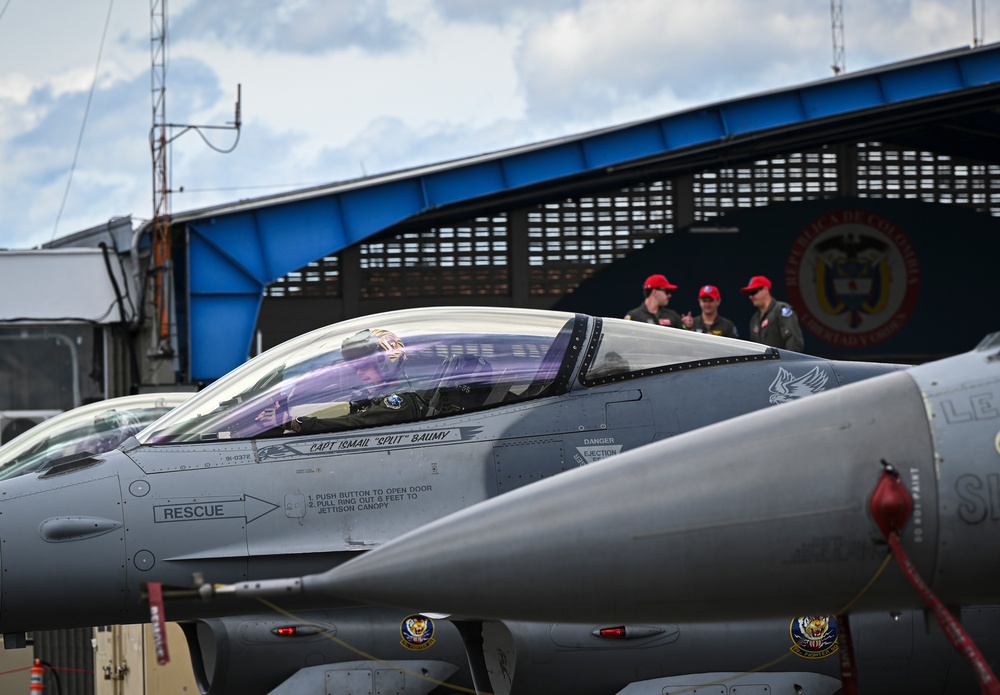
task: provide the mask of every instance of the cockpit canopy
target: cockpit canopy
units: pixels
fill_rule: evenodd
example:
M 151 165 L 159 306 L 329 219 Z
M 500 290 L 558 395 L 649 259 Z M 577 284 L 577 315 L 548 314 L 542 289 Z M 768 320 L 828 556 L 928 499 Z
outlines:
M 0 481 L 41 469 L 51 462 L 65 457 L 102 454 L 114 448 L 187 399 L 192 394 L 183 392 L 164 392 L 120 397 L 91 403 L 59 414 L 36 425 L 0 448 Z
M 278 410 L 280 423 L 299 416 L 334 417 L 348 413 L 356 402 L 403 392 L 420 394 L 423 419 L 564 393 L 572 387 L 578 371 L 581 389 L 637 376 L 665 365 L 739 355 L 761 355 L 767 350 L 764 346 L 615 319 L 595 319 L 583 315 L 539 310 L 474 307 L 437 307 L 405 310 L 348 320 L 297 337 L 256 357 L 205 389 L 180 407 L 136 436 L 144 444 L 188 443 L 282 435 L 261 414 L 268 410 Z M 364 365 L 374 365 L 388 380 L 382 391 L 358 377 Z

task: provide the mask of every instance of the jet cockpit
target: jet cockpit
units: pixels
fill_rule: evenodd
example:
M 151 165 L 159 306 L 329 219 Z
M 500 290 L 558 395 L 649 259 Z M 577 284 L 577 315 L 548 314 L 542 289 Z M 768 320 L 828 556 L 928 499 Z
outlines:
M 300 416 L 331 417 L 349 414 L 376 396 L 385 396 L 357 378 L 358 363 L 345 348 L 354 337 L 368 332 L 392 343 L 371 358 L 382 361 L 382 371 L 392 370 L 390 391 L 416 393 L 422 405 L 414 419 L 426 419 L 517 402 L 668 371 L 677 367 L 777 357 L 777 352 L 763 345 L 627 321 L 540 310 L 447 307 L 399 311 L 345 321 L 309 333 L 266 352 L 220 380 L 137 436 L 141 444 L 184 443 L 256 438 L 291 432 L 287 427 L 272 432 L 274 422 L 259 417 L 267 409 L 278 410 L 278 425 Z

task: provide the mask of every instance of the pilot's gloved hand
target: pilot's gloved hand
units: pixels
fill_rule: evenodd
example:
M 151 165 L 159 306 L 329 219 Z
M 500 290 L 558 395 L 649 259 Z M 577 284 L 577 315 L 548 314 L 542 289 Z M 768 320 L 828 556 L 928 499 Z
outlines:
M 282 426 L 287 428 L 290 421 L 290 416 L 286 397 L 282 396 L 278 396 L 273 401 L 272 405 L 266 408 L 257 415 L 255 419 L 258 423 L 262 423 L 267 428 Z
M 370 398 L 362 398 L 364 399 L 352 400 L 349 404 L 350 408 L 349 412 L 353 414 L 354 413 L 363 412 L 370 408 L 374 400 Z
M 308 416 L 301 416 L 292 419 L 289 423 L 289 428 L 297 433 L 310 433 L 316 429 L 317 418 Z

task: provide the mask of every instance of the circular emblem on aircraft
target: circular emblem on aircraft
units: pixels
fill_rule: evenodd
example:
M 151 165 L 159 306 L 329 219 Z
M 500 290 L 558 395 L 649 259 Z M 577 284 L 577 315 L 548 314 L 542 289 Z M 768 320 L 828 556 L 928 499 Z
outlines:
M 400 626 L 400 632 L 402 639 L 400 644 L 409 650 L 423 650 L 432 646 L 435 641 L 433 635 L 435 628 L 434 622 L 431 618 L 418 614 L 412 614 L 403 619 Z
M 827 657 L 839 651 L 838 636 L 838 627 L 834 616 L 806 616 L 796 618 L 791 621 L 789 630 L 792 643 L 791 651 L 801 657 L 809 659 L 818 659 Z
M 843 348 L 863 348 L 882 342 L 898 332 L 911 316 L 919 294 L 920 270 L 915 251 L 903 232 L 891 221 L 879 214 L 864 210 L 845 209 L 824 214 L 807 225 L 794 240 L 786 262 L 785 276 L 789 302 L 797 309 L 802 326 L 825 342 Z

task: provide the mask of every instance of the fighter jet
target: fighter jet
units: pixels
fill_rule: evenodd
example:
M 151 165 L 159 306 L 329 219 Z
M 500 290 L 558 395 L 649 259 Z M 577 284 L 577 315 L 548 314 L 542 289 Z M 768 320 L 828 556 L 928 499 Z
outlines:
M 7 644 L 16 644 L 24 630 L 149 620 L 143 589 L 152 584 L 189 588 L 196 572 L 217 583 L 260 582 L 326 570 L 453 510 L 701 426 L 762 408 L 776 412 L 798 398 L 901 368 L 897 365 L 834 362 L 750 343 L 638 323 L 555 312 L 467 307 L 408 310 L 351 320 L 309 333 L 262 354 L 202 391 L 116 449 L 0 482 L 1 589 L 0 626 Z M 257 600 L 233 595 L 224 601 L 169 603 L 170 620 L 261 614 Z M 332 609 L 357 602 L 299 596 L 282 603 L 287 610 Z
M 639 448 L 597 465 L 575 470 L 442 518 L 329 572 L 294 580 L 302 591 L 498 619 L 575 620 L 731 620 L 796 615 L 836 615 L 849 609 L 899 611 L 923 607 L 926 596 L 912 587 L 907 574 L 919 576 L 945 606 L 1000 604 L 1000 559 L 993 550 L 1000 540 L 1000 335 L 994 333 L 969 353 L 869 380 L 773 409 L 755 412 Z M 896 560 L 907 556 L 910 568 L 888 561 L 890 549 Z M 434 573 L 413 572 L 417 568 L 434 567 Z
M 864 686 L 874 692 L 955 692 L 975 689 L 974 669 L 996 667 L 998 657 L 996 608 L 977 606 L 999 601 L 989 549 L 996 544 L 996 458 L 998 454 L 1000 335 L 994 335 L 969 354 L 878 378 L 774 410 L 755 413 L 637 449 L 591 467 L 563 474 L 445 517 L 326 573 L 273 582 L 215 587 L 216 591 L 255 594 L 333 596 L 499 619 L 480 623 L 482 635 L 518 624 L 516 619 L 632 621 L 757 619 L 739 624 L 720 645 L 761 640 L 762 616 L 795 615 L 786 631 L 833 625 L 849 612 L 853 631 L 863 633 L 856 651 Z M 899 566 L 925 581 L 940 596 L 934 614 L 947 613 L 942 605 L 965 606 L 960 615 L 973 637 L 991 647 L 974 668 L 948 669 L 963 685 L 922 680 L 920 663 L 882 662 L 880 670 L 860 645 L 878 646 L 912 656 L 913 635 L 869 630 L 873 614 L 856 611 L 881 609 L 881 620 L 920 621 L 918 611 L 926 599 L 890 561 L 889 547 L 908 556 Z M 770 672 L 748 682 L 741 673 L 704 673 L 700 653 L 692 656 L 687 675 L 636 682 L 622 693 L 668 692 L 667 688 L 764 684 L 779 692 Z M 712 622 L 681 627 L 690 634 L 720 626 Z M 934 664 L 947 660 L 947 648 L 928 656 Z M 829 635 L 806 643 L 833 644 Z

